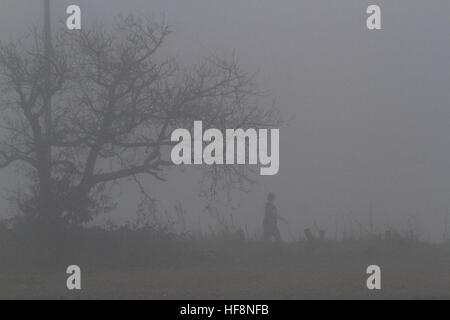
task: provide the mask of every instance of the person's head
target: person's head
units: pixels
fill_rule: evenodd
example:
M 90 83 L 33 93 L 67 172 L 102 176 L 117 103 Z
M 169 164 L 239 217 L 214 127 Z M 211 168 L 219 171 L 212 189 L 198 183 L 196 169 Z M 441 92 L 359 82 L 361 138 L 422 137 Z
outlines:
M 271 203 L 274 201 L 276 196 L 275 197 L 275 193 L 271 192 L 270 191 L 267 197 L 267 201 Z

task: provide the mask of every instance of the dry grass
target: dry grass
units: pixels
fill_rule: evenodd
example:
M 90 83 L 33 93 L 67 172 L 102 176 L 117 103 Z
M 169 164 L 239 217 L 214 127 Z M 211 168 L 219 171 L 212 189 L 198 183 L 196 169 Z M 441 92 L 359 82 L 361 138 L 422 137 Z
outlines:
M 237 242 L 210 239 L 209 241 L 192 240 L 183 244 L 178 252 L 172 250 L 166 258 L 159 256 L 159 262 L 139 260 L 143 263 L 120 263 L 112 267 L 96 264 L 85 257 L 82 262 L 62 258 L 59 262 L 60 268 L 47 269 L 30 266 L 4 271 L 0 274 L 0 299 L 24 298 L 37 299 L 229 299 L 417 299 L 450 299 L 450 251 L 448 246 L 418 243 L 377 241 L 343 242 L 325 242 L 312 245 L 304 242 L 268 246 L 259 242 Z M 63 266 L 65 264 L 79 264 L 82 269 L 82 290 L 77 292 L 67 290 L 65 286 L 66 276 Z M 382 291 L 369 291 L 366 287 L 366 266 L 377 263 L 382 269 Z

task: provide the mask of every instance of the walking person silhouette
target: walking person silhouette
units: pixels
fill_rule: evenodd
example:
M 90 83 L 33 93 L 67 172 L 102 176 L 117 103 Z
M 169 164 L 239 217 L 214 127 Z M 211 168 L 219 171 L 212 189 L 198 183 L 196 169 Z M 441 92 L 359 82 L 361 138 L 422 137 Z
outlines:
M 273 192 L 269 192 L 267 199 L 267 202 L 265 206 L 265 213 L 263 222 L 264 236 L 265 241 L 272 241 L 272 239 L 278 242 L 281 240 L 280 232 L 278 228 L 278 219 L 286 223 L 287 221 L 278 215 L 276 206 L 274 204 L 276 196 Z

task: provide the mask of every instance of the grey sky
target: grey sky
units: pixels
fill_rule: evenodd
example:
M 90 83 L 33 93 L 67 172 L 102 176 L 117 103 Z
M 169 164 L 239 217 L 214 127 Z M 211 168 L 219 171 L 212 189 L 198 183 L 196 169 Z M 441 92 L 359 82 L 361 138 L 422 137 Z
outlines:
M 341 223 L 351 215 L 362 222 L 367 222 L 369 206 L 373 206 L 376 225 L 380 228 L 392 223 L 405 227 L 409 217 L 415 216 L 424 238 L 437 239 L 442 235 L 442 224 L 445 208 L 450 205 L 450 40 L 450 1 L 397 1 L 237 0 L 108 0 L 66 1 L 52 0 L 54 21 L 65 20 L 65 7 L 70 4 L 81 4 L 84 25 L 97 20 L 108 22 L 115 14 L 133 12 L 154 17 L 173 26 L 174 34 L 168 41 L 166 49 L 189 64 L 212 52 L 230 54 L 234 51 L 246 69 L 259 72 L 261 88 L 266 88 L 285 118 L 296 116 L 281 132 L 280 172 L 277 176 L 261 178 L 253 193 L 240 197 L 242 208 L 233 213 L 240 224 L 247 224 L 253 229 L 259 228 L 266 193 L 270 190 L 277 193 L 279 212 L 291 221 L 290 230 L 283 229 L 285 237 L 311 225 L 315 221 L 333 233 L 336 218 Z M 24 31 L 25 27 L 39 21 L 42 15 L 39 0 L 0 0 L 0 39 L 5 40 Z M 191 174 L 172 174 L 172 182 L 152 186 L 156 195 L 168 204 L 175 198 L 182 201 L 193 216 L 198 209 Z M 382 7 L 382 31 L 368 31 L 365 26 L 367 5 L 376 3 Z M 137 198 L 124 192 L 119 215 L 132 215 Z M 14 183 L 14 176 L 1 172 L 2 185 Z

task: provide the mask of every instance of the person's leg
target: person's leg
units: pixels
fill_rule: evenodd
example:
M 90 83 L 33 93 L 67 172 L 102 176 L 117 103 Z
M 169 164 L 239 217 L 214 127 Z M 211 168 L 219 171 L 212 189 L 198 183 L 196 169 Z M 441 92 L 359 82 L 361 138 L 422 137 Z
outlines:
M 275 227 L 273 231 L 273 234 L 276 241 L 280 241 L 281 239 L 280 235 L 280 231 L 279 231 L 278 227 Z
M 264 241 L 270 241 L 271 239 L 271 234 L 269 228 L 266 226 L 264 226 Z

